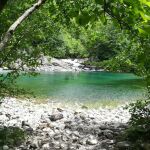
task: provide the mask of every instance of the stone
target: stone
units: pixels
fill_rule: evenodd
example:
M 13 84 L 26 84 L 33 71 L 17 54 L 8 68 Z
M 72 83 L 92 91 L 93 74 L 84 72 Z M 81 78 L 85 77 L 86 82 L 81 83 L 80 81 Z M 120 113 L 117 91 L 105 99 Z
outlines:
M 27 150 L 27 146 L 21 145 L 18 147 L 22 150 Z
M 10 120 L 11 116 L 11 115 L 7 113 L 6 115 L 5 113 L 6 117 L 8 117 Z
M 64 110 L 60 108 L 58 108 L 56 109 L 60 112 L 63 112 Z
M 116 135 L 121 133 L 125 129 L 124 125 L 120 125 L 122 122 L 126 127 L 126 123 L 129 119 L 129 115 L 121 111 L 121 116 L 119 109 L 115 108 L 113 111 L 107 108 L 93 109 L 81 109 L 81 105 L 77 105 L 79 109 L 73 108 L 74 109 L 65 107 L 62 109 L 58 108 L 60 105 L 57 106 L 52 109 L 50 104 L 36 104 L 36 105 L 31 102 L 27 101 L 21 101 L 9 98 L 6 98 L 3 102 L 1 106 L 1 110 L 2 114 L 0 116 L 0 132 L 5 127 L 11 126 L 16 122 L 14 126 L 17 127 L 22 128 L 32 135 L 28 135 L 26 139 L 23 143 L 18 144 L 15 148 L 17 150 L 25 150 L 29 149 L 34 150 L 34 149 L 39 150 L 58 150 L 62 149 L 75 150 L 79 149 L 80 150 L 103 150 L 101 149 L 113 150 L 116 143 L 118 149 L 130 149 L 131 147 L 129 142 L 123 144 L 118 142 L 118 145 L 115 139 Z M 11 116 L 5 117 L 8 112 Z M 0 147 L 1 150 L 4 147 Z
M 38 140 L 38 144 L 41 148 L 41 145 L 47 144 L 48 143 L 50 139 L 43 136 L 44 137 L 39 137 L 42 139 Z
M 120 142 L 119 142 L 116 144 L 118 148 L 119 148 L 123 150 L 125 150 L 129 148 L 130 146 L 129 142 L 127 141 L 122 141 Z
M 99 129 L 100 128 L 102 130 L 108 129 L 108 126 L 104 125 L 100 125 Z
M 85 138 L 83 138 L 79 140 L 79 144 L 84 145 L 86 145 L 87 141 L 87 139 Z
M 46 132 L 50 132 L 50 134 L 52 130 L 49 128 L 43 128 L 43 131 Z
M 21 124 L 23 128 L 25 126 L 31 127 L 30 126 L 30 125 L 24 121 L 23 120 Z
M 44 150 L 49 150 L 50 148 L 49 143 L 47 143 L 43 145 L 42 148 Z
M 31 143 L 30 145 L 30 149 L 37 149 L 38 147 L 39 146 L 35 143 Z
M 63 115 L 64 114 L 52 114 L 54 115 L 50 115 L 49 118 L 51 121 L 55 121 L 60 120 L 64 118 Z
M 105 134 L 105 136 L 109 139 L 113 139 L 113 134 L 108 132 L 108 133 Z
M 62 143 L 61 145 L 60 143 L 60 148 L 63 150 L 68 150 L 68 145 L 64 143 Z
M 33 134 L 33 130 L 34 132 L 33 128 L 29 127 L 27 127 L 25 128 L 24 126 L 24 130 L 29 134 Z
M 3 70 L 8 70 L 8 68 L 7 67 L 3 67 Z
M 86 144 L 91 145 L 96 145 L 98 143 L 97 139 L 87 139 Z
M 88 107 L 84 105 L 80 108 L 84 109 L 88 109 Z
M 104 139 L 106 140 L 102 140 L 101 143 L 102 148 L 108 148 L 109 145 L 112 145 L 116 142 L 114 140 Z
M 103 133 L 107 138 L 112 139 L 113 139 L 113 132 L 114 131 L 110 130 L 107 129 L 103 131 Z
M 58 141 L 53 141 L 53 144 L 52 142 L 54 150 L 60 150 L 60 142 Z
M 63 137 L 59 134 L 56 134 L 56 136 L 55 134 L 53 138 L 56 140 L 62 139 L 60 138 Z
M 3 150 L 9 150 L 9 147 L 6 145 L 4 145 L 3 148 Z

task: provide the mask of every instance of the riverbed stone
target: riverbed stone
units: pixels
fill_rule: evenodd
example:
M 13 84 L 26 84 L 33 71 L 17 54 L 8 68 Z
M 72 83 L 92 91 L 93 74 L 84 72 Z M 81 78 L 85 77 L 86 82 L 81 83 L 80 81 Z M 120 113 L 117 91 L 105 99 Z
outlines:
M 5 145 L 3 146 L 3 150 L 9 150 L 9 146 Z
M 56 121 L 62 119 L 63 119 L 63 114 L 53 114 L 49 116 L 49 119 L 52 121 Z
M 117 143 L 117 147 L 123 150 L 125 150 L 129 148 L 130 147 L 130 143 L 127 141 L 122 141 Z
M 47 143 L 43 145 L 42 148 L 44 150 L 49 150 L 50 148 L 49 143 Z
M 87 139 L 86 143 L 90 145 L 96 145 L 98 143 L 97 139 Z
M 23 150 L 23 146 L 26 149 L 49 150 L 49 149 L 56 150 L 64 149 L 73 150 L 94 150 L 105 149 L 109 150 L 113 149 L 113 148 L 116 143 L 115 137 L 123 131 L 126 127 L 118 125 L 122 123 L 126 125 L 130 117 L 129 113 L 119 108 L 121 107 L 111 109 L 107 108 L 91 109 L 82 109 L 81 106 L 75 108 L 65 107 L 61 110 L 57 109 L 60 107 L 51 108 L 51 103 L 45 104 L 35 104 L 29 101 L 20 101 L 13 98 L 5 98 L 1 106 L 0 112 L 2 112 L 2 115 L 0 115 L 0 124 L 2 127 L 2 131 L 4 126 L 6 127 L 13 126 L 23 129 L 26 132 L 30 133 L 22 144 L 23 145 L 22 149 L 19 145 L 17 150 Z M 5 115 L 9 112 L 11 116 L 10 119 Z M 12 120 L 16 120 L 14 121 L 18 124 L 14 124 Z M 116 144 L 118 145 L 121 147 L 121 144 Z M 123 147 L 127 147 L 126 145 Z

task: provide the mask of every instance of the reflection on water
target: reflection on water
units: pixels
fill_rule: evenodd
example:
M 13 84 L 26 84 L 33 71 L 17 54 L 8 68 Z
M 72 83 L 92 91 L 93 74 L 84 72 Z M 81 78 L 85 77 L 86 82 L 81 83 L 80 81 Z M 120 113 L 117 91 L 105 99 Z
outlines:
M 143 96 L 144 92 L 144 81 L 140 78 L 132 74 L 124 73 L 119 73 L 97 72 L 87 72 L 73 73 L 70 72 L 66 73 L 54 73 L 44 74 L 44 73 L 36 77 L 33 77 L 23 76 L 18 79 L 18 82 L 19 86 L 34 92 L 37 96 L 43 97 L 47 97 L 55 99 L 62 101 L 66 100 L 75 101 L 86 101 L 115 100 L 127 100 L 139 98 Z

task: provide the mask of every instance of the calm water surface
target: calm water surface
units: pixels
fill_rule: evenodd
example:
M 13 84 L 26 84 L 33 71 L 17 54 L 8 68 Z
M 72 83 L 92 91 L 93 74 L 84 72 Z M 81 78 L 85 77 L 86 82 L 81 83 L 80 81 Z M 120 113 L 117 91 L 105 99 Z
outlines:
M 85 72 L 73 73 L 67 72 L 69 73 L 63 72 L 65 73 L 45 73 L 41 74 L 36 77 L 23 76 L 18 79 L 18 85 L 30 91 L 34 92 L 36 96 L 43 98 L 48 98 L 57 100 L 62 101 L 73 101 L 84 102 L 88 101 L 115 100 L 131 100 L 139 98 L 143 96 L 144 90 L 144 81 L 140 78 L 132 74 L 126 73 L 119 73 L 97 72 Z

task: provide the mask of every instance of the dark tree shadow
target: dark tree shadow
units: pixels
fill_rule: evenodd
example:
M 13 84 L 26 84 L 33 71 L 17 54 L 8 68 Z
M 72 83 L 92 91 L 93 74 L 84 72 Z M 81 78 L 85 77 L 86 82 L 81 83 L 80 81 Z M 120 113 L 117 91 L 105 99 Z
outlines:
M 9 126 L 11 127 L 0 126 L 0 148 L 1 150 L 4 145 L 6 145 L 10 147 L 8 148 L 13 148 L 20 145 L 24 142 L 25 138 L 25 132 L 21 129 L 17 127 L 15 127 Z

